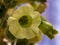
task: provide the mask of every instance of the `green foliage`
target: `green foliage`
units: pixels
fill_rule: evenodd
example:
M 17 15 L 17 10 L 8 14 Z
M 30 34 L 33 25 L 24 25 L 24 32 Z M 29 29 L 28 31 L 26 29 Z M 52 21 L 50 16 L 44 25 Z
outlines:
M 7 45 L 7 43 L 5 42 L 1 42 L 0 45 Z
M 4 0 L 4 2 L 7 8 L 11 8 L 15 6 L 16 6 L 17 2 L 17 0 Z
M 43 3 L 48 1 L 47 0 L 29 0 L 31 1 L 35 1 Z
M 6 32 L 6 37 L 11 41 L 13 42 L 16 38 L 7 30 L 6 30 L 5 34 Z
M 38 1 L 44 3 L 42 2 L 47 2 L 47 0 L 36 0 Z
M 18 39 L 16 45 L 29 45 L 29 40 L 25 39 Z
M 32 45 L 35 44 L 28 41 L 30 40 L 26 39 L 18 39 L 16 43 L 16 45 Z
M 6 10 L 7 10 L 4 5 L 0 3 L 0 19 L 5 16 Z

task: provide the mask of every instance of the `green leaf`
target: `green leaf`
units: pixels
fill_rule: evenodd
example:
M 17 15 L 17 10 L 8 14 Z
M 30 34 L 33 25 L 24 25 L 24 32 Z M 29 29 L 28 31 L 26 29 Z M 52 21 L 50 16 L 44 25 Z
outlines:
M 17 5 L 17 0 L 4 0 L 5 5 L 7 8 L 11 8 Z
M 32 1 L 42 2 L 43 3 L 48 1 L 46 0 L 29 0 Z
M 0 41 L 0 45 L 7 45 L 7 43 L 2 41 L 1 43 Z
M 40 2 L 44 3 L 42 2 L 47 2 L 47 0 L 35 0 Z
M 5 14 L 7 10 L 4 5 L 0 3 L 0 19 L 5 16 Z
M 29 45 L 29 40 L 27 39 L 18 39 L 16 43 L 16 45 Z
M 5 34 L 6 32 L 6 37 L 11 41 L 13 42 L 16 38 L 7 30 L 6 30 Z

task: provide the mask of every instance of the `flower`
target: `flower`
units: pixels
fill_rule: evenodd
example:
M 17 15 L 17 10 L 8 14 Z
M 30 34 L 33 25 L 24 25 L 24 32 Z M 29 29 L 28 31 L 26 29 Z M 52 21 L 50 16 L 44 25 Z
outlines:
M 38 41 L 40 41 L 42 38 L 42 33 L 39 29 L 38 26 L 39 26 L 41 22 L 40 13 L 36 11 L 34 11 L 33 7 L 30 5 L 24 5 L 22 6 L 21 6 L 14 11 L 12 15 L 8 18 L 7 22 L 9 26 L 9 30 L 11 34 L 15 37 L 19 39 L 24 39 L 25 38 L 31 40 Z M 34 40 L 34 39 L 35 39 L 36 40 Z

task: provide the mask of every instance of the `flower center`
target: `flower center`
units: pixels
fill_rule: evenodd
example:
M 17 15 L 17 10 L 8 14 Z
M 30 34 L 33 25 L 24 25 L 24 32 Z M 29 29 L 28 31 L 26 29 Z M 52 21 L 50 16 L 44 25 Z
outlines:
M 30 27 L 32 23 L 32 17 L 30 16 L 24 15 L 26 16 L 22 16 L 19 20 L 20 25 L 25 28 Z

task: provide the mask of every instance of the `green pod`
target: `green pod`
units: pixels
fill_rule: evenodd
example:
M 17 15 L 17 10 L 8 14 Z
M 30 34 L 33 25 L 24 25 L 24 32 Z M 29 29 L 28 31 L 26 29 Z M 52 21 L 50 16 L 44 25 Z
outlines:
M 56 29 L 52 28 L 51 27 L 50 31 L 53 35 L 58 34 L 58 31 Z
M 55 30 L 53 27 L 45 34 L 51 39 L 53 39 L 58 32 L 59 31 Z
M 44 34 L 50 38 L 51 39 L 52 39 L 56 36 L 54 35 L 58 33 L 53 27 L 52 24 L 49 23 L 45 21 L 42 21 L 40 25 L 39 24 L 39 28 L 43 33 Z
M 51 27 L 52 29 L 52 25 L 49 23 L 45 21 L 42 21 L 40 25 L 39 26 L 39 27 L 43 33 L 46 33 Z

